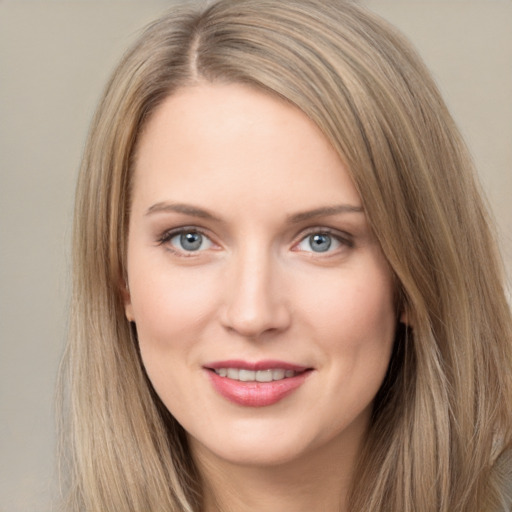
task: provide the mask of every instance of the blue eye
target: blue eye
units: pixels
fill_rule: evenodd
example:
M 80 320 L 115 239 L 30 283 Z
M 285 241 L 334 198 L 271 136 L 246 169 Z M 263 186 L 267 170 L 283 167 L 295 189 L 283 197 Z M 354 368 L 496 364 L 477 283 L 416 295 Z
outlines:
M 313 233 L 305 237 L 297 246 L 298 250 L 309 252 L 324 253 L 329 251 L 335 249 L 339 248 L 341 244 L 340 240 L 336 237 L 328 233 L 322 232 L 316 232 L 318 233 Z
M 197 231 L 190 230 L 180 232 L 169 238 L 170 245 L 179 250 L 185 252 L 196 252 L 210 248 L 212 246 L 212 242 L 205 236 Z

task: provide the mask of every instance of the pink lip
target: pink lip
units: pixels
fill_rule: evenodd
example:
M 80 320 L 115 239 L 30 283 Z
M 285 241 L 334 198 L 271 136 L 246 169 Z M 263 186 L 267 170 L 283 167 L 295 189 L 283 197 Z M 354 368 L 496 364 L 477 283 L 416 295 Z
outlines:
M 210 363 L 204 366 L 215 390 L 226 399 L 236 404 L 248 407 L 261 407 L 273 405 L 292 393 L 300 387 L 311 373 L 310 368 L 280 361 L 269 360 L 256 362 L 249 362 L 237 360 Z M 217 375 L 213 370 L 221 368 L 233 368 L 253 370 L 282 369 L 301 372 L 296 376 L 270 382 L 242 382 Z
M 265 360 L 254 362 L 249 362 L 241 360 L 227 360 L 225 361 L 212 362 L 204 365 L 204 368 L 210 369 L 231 368 L 245 369 L 255 371 L 259 370 L 278 369 L 292 370 L 298 372 L 306 371 L 308 367 L 277 360 Z

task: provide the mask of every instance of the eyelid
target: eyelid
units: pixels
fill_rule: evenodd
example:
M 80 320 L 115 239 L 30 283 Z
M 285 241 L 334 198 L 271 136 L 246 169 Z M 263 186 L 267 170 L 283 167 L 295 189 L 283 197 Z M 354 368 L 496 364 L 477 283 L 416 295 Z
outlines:
M 300 250 L 295 248 L 301 243 L 308 237 L 314 234 L 323 234 L 331 236 L 335 239 L 343 246 L 350 248 L 354 247 L 354 241 L 353 237 L 350 233 L 331 228 L 320 226 L 315 226 L 307 229 L 303 231 L 298 235 L 298 239 L 293 245 L 293 249 L 298 251 Z M 331 254 L 336 251 L 327 251 L 323 254 Z M 319 252 L 314 254 L 323 255 Z M 302 251 L 305 252 L 315 252 L 313 251 Z
M 192 251 L 183 251 L 169 244 L 170 240 L 179 235 L 186 233 L 197 233 L 208 239 L 213 246 L 219 246 L 214 241 L 207 231 L 197 226 L 191 225 L 186 226 L 182 226 L 165 230 L 157 238 L 157 245 L 161 246 L 165 245 L 168 250 L 177 255 L 187 257 L 196 256 L 204 252 L 206 250 Z
M 208 239 L 213 246 L 219 247 L 219 244 L 215 242 L 209 231 L 195 225 L 186 225 L 164 230 L 157 238 L 157 245 L 167 245 L 167 249 L 176 254 L 182 256 L 196 256 L 205 251 L 182 251 L 174 247 L 171 247 L 168 243 L 171 239 L 180 234 L 194 232 L 200 234 Z M 295 238 L 292 249 L 298 251 L 297 246 L 309 236 L 313 234 L 326 234 L 336 239 L 343 246 L 350 248 L 354 247 L 354 242 L 353 235 L 347 232 L 323 226 L 314 226 L 301 231 Z M 325 253 L 330 254 L 337 251 L 328 251 Z M 314 254 L 320 255 L 323 253 L 319 252 Z M 310 253 L 315 251 L 306 251 Z

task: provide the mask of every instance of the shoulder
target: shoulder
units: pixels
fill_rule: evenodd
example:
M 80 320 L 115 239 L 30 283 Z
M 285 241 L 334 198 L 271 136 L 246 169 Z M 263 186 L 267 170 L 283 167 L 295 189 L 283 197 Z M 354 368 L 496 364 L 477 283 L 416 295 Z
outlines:
M 509 447 L 500 454 L 496 459 L 491 470 L 489 485 L 489 505 L 488 512 L 512 512 L 512 447 Z

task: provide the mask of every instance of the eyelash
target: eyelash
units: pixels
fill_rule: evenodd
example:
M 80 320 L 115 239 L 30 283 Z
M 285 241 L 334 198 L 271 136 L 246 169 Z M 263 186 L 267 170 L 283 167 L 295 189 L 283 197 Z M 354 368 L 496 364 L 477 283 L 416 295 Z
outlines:
M 196 255 L 193 253 L 203 251 L 184 251 L 174 248 L 169 242 L 177 236 L 190 233 L 198 234 L 206 238 L 213 244 L 210 237 L 201 229 L 194 226 L 187 226 L 166 231 L 158 238 L 157 245 L 167 245 L 167 249 L 176 255 L 183 257 L 190 257 Z M 334 239 L 343 246 L 349 248 L 353 248 L 355 244 L 352 236 L 348 233 L 335 230 L 323 227 L 314 227 L 302 232 L 299 241 L 293 244 L 295 248 L 309 237 L 313 235 L 326 235 Z M 321 251 L 317 252 L 313 251 L 302 251 L 309 252 L 314 254 L 321 255 Z M 328 254 L 335 251 L 324 251 Z
M 302 234 L 300 240 L 293 246 L 296 246 L 304 241 L 312 235 L 327 235 L 334 239 L 342 245 L 350 249 L 354 247 L 354 241 L 353 236 L 348 233 L 344 232 L 337 231 L 330 228 L 320 227 L 315 227 L 313 228 L 309 228 L 306 232 Z M 326 254 L 329 254 L 335 251 L 330 251 Z M 320 252 L 316 252 L 318 254 L 323 254 Z M 307 251 L 314 253 L 314 251 Z
M 185 234 L 198 234 L 206 238 L 211 242 L 211 238 L 202 230 L 194 226 L 185 226 L 183 227 L 167 231 L 166 231 L 159 237 L 157 241 L 158 245 L 166 245 L 167 249 L 176 255 L 183 257 L 189 257 L 194 256 L 195 251 L 182 251 L 174 247 L 169 243 L 174 237 Z

